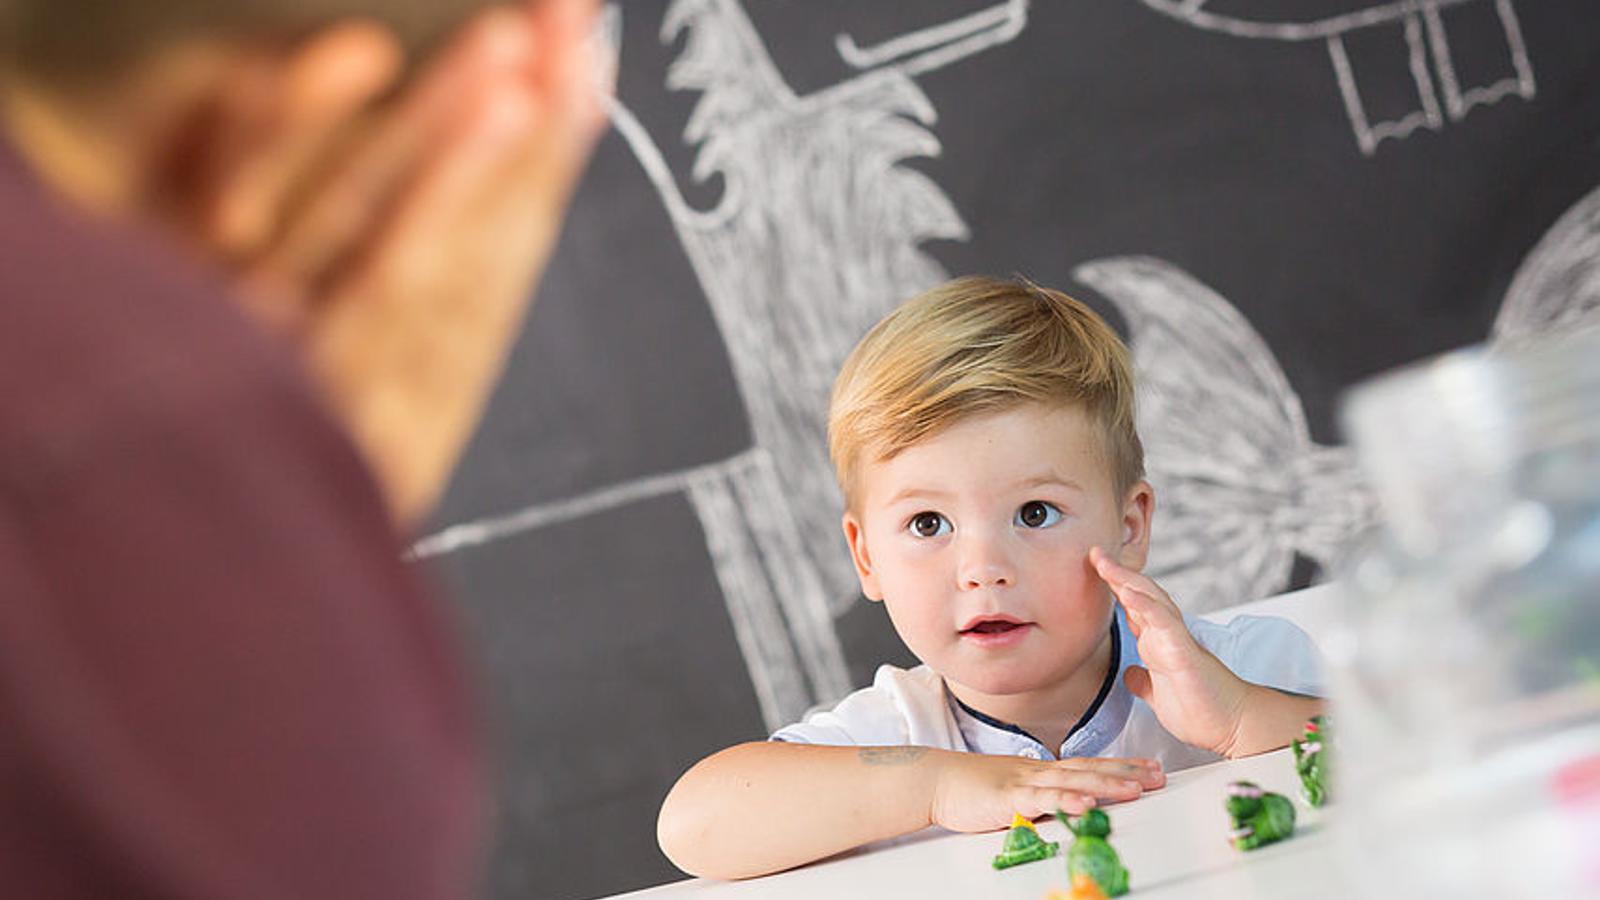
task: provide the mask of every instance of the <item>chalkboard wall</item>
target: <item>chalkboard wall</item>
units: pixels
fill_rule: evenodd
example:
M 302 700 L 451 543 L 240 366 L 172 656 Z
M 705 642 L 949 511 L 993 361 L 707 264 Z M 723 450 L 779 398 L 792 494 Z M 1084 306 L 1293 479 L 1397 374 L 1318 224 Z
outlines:
M 498 898 L 591 897 L 675 878 L 654 844 L 654 814 L 676 775 L 711 749 L 751 738 L 869 680 L 876 664 L 913 662 L 850 576 L 822 440 L 825 395 L 837 364 L 870 323 L 900 300 L 955 273 L 1021 274 L 1089 301 L 1130 338 L 1142 381 L 1140 422 L 1159 499 L 1152 568 L 1187 608 L 1200 612 L 1315 581 L 1377 511 L 1336 431 L 1336 396 L 1361 377 L 1446 348 L 1600 318 L 1600 7 L 1591 0 L 1108 0 L 1053 3 L 634 0 L 609 8 L 604 36 L 619 62 L 615 128 L 600 146 L 523 339 L 446 500 L 414 550 L 454 590 L 467 647 L 476 661 L 498 758 L 498 841 L 485 894 Z

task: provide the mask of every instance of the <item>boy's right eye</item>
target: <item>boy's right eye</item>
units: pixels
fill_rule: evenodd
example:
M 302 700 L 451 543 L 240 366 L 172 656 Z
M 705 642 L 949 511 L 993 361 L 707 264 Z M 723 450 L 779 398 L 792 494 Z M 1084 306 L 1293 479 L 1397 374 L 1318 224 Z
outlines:
M 918 537 L 930 538 L 949 533 L 951 529 L 948 521 L 943 515 L 936 512 L 919 512 L 910 518 L 907 528 Z

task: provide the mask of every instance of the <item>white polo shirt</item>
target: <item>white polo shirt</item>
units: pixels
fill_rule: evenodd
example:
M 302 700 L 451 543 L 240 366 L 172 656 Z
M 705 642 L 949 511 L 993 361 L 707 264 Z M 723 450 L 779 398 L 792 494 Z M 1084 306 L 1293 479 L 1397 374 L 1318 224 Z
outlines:
M 1048 748 L 1021 729 L 968 708 L 947 691 L 941 677 L 926 665 L 907 670 L 885 664 L 878 669 L 873 684 L 846 697 L 831 709 L 814 710 L 800 722 L 777 730 L 771 740 L 810 744 L 877 746 L 907 745 L 1039 759 L 1078 757 L 1138 757 L 1158 759 L 1167 772 L 1219 760 L 1219 755 L 1180 742 L 1161 725 L 1151 707 L 1128 690 L 1122 676 L 1128 666 L 1140 664 L 1137 646 L 1119 606 L 1112 627 L 1112 665 L 1095 701 L 1058 748 Z M 1195 639 L 1245 681 L 1298 694 L 1321 696 L 1320 663 L 1315 645 L 1303 631 L 1284 619 L 1240 614 L 1224 626 L 1186 616 L 1185 621 Z

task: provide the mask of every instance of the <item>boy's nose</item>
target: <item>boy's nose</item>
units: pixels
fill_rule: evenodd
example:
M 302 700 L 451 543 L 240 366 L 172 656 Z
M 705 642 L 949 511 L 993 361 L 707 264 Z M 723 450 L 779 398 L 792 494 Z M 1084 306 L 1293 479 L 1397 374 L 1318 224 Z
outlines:
M 958 575 L 962 588 L 967 590 L 985 587 L 1013 585 L 1016 578 L 1014 567 L 1001 548 L 993 540 L 969 539 L 964 546 Z
M 1008 570 L 998 566 L 990 565 L 981 567 L 970 568 L 963 573 L 962 580 L 963 587 L 967 589 L 973 589 L 992 586 L 1008 586 L 1013 582 L 1013 577 Z

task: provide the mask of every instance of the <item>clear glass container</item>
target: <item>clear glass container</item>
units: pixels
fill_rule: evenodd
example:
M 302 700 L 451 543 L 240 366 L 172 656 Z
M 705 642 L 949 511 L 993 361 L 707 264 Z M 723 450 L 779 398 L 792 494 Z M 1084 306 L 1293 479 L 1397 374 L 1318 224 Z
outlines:
M 1508 347 L 1472 347 L 1376 378 L 1351 390 L 1342 408 L 1344 427 L 1380 499 L 1385 521 L 1339 569 L 1341 624 L 1327 637 L 1338 753 L 1333 794 L 1351 874 L 1370 873 L 1373 896 L 1600 898 L 1600 328 L 1581 333 Z

